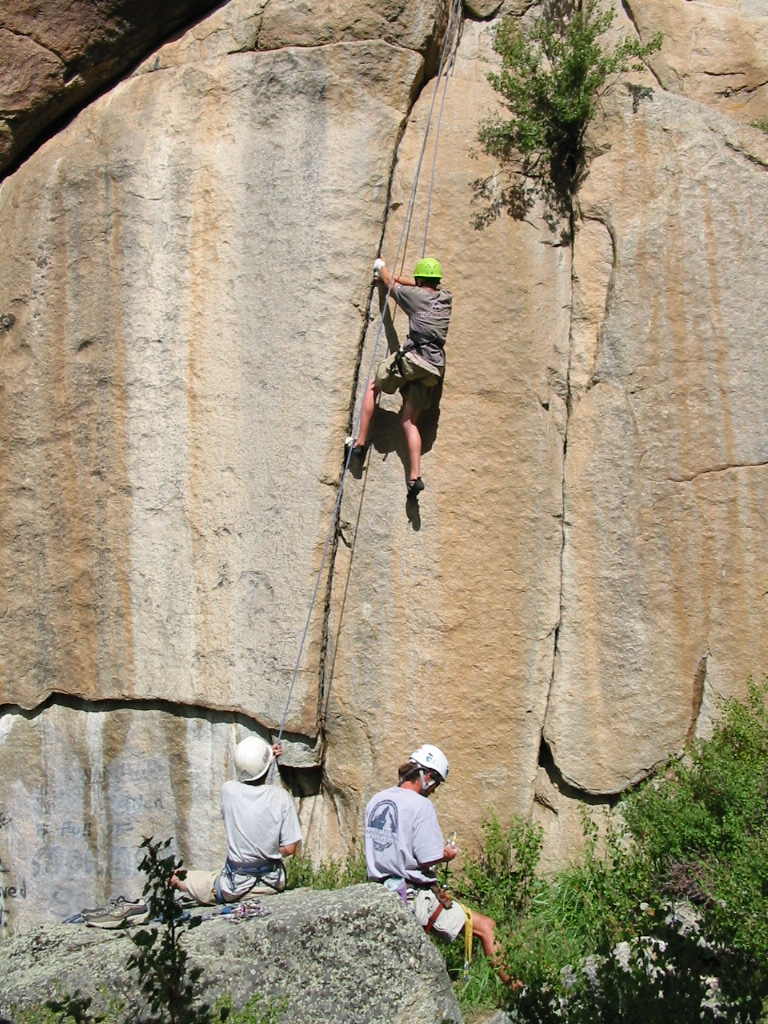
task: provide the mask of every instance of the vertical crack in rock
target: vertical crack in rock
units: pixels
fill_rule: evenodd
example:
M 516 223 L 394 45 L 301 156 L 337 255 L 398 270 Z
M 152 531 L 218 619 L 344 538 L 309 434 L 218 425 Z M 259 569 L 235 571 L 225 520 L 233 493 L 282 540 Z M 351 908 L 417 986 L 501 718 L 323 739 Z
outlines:
M 686 745 L 690 743 L 695 737 L 699 716 L 701 712 L 704 696 L 708 663 L 709 651 L 699 661 L 693 678 L 691 700 L 691 716 L 686 738 Z
M 552 663 L 549 686 L 542 723 L 541 745 L 547 750 L 554 766 L 554 760 L 544 737 L 550 702 L 555 682 L 555 675 L 559 650 L 559 642 L 563 616 L 563 595 L 565 547 L 566 541 L 566 465 L 568 442 L 568 431 L 572 408 L 571 371 L 573 355 L 574 333 L 574 235 L 575 217 L 571 210 L 569 229 L 571 263 L 570 270 L 569 321 L 568 346 L 568 361 L 565 380 L 565 413 L 563 426 L 561 482 L 561 509 L 560 524 L 561 534 L 559 588 L 559 604 L 558 619 L 553 632 L 553 646 Z
M 595 383 L 601 329 L 607 315 L 616 267 L 616 246 L 610 225 L 600 218 L 585 216 L 572 211 L 569 224 L 570 254 L 571 258 L 568 339 L 564 394 L 565 411 L 562 432 L 561 506 L 561 534 L 558 620 L 553 631 L 552 668 L 542 728 L 542 743 L 544 739 L 551 698 L 554 690 L 564 612 L 568 519 L 567 466 L 571 421 L 580 401 Z
M 638 22 L 629 0 L 621 0 L 621 6 L 623 10 L 635 31 L 640 42 L 644 41 L 639 27 Z M 663 90 L 664 86 L 661 79 L 649 62 L 645 60 L 645 66 Z

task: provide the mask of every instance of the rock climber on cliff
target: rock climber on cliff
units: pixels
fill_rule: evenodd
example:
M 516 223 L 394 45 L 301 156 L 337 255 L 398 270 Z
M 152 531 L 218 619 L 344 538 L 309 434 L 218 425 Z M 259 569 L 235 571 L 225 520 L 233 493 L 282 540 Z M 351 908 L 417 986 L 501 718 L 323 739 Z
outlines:
M 300 825 L 293 801 L 289 793 L 277 786 L 265 785 L 268 771 L 274 759 L 282 754 L 282 744 L 270 746 L 262 737 L 248 736 L 236 745 L 234 756 L 235 766 L 239 774 L 239 781 L 229 780 L 222 787 L 222 811 L 227 839 L 227 858 L 223 868 L 215 871 L 188 870 L 184 879 L 173 876 L 172 884 L 202 905 L 234 902 L 253 895 L 281 891 L 285 888 L 285 872 L 282 857 L 293 855 L 301 839 Z
M 442 380 L 445 370 L 445 345 L 452 308 L 452 294 L 441 287 L 442 269 L 438 260 L 429 257 L 420 259 L 415 267 L 413 279 L 391 273 L 381 257 L 374 262 L 374 275 L 382 288 L 388 291 L 392 285 L 391 295 L 409 317 L 409 330 L 405 343 L 394 353 L 379 364 L 363 398 L 358 437 L 348 439 L 354 457 L 362 457 L 365 453 L 368 434 L 377 396 L 382 391 L 392 395 L 398 388 L 404 397 L 401 418 L 409 454 L 408 498 L 416 498 L 424 488 L 420 473 L 420 465 L 422 442 L 417 422 L 420 412 L 430 406 L 433 388 Z
M 510 979 L 501 966 L 500 952 L 495 939 L 495 922 L 490 917 L 474 911 L 470 912 L 447 894 L 438 883 L 433 870 L 436 864 L 453 860 L 459 852 L 455 842 L 446 844 L 439 826 L 435 810 L 428 799 L 447 778 L 450 764 L 443 752 L 436 746 L 425 744 L 418 748 L 398 770 L 398 785 L 376 793 L 367 804 L 365 815 L 365 850 L 368 878 L 382 883 L 393 892 L 399 894 L 422 927 L 449 941 L 453 941 L 469 925 L 504 982 L 510 985 Z

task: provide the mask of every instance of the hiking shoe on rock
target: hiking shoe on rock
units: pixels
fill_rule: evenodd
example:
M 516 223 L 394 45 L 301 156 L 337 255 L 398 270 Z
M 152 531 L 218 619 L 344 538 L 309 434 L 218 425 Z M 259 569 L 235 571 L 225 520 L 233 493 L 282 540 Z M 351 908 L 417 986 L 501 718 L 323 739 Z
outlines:
M 122 897 L 113 897 L 104 905 L 92 908 L 85 908 L 80 911 L 80 916 L 85 917 L 91 915 L 104 913 L 106 910 L 111 909 L 116 906 L 116 905 Z
M 82 915 L 86 924 L 93 927 L 108 929 L 124 926 L 144 923 L 148 918 L 148 911 L 146 903 L 142 900 L 130 901 L 122 897 L 114 898 L 104 907 L 93 910 L 83 910 Z
M 408 483 L 408 499 L 416 499 L 419 493 L 425 489 L 425 485 L 420 477 L 418 477 Z

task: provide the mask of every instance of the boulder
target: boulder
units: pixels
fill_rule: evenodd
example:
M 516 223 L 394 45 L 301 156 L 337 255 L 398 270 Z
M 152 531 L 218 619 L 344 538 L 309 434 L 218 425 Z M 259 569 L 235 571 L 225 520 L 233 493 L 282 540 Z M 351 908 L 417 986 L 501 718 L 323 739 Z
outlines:
M 397 898 L 377 885 L 368 883 L 333 892 L 297 890 L 261 899 L 259 906 L 267 916 L 248 917 L 202 913 L 206 920 L 181 940 L 190 957 L 189 965 L 202 968 L 199 997 L 213 1006 L 220 997 L 229 996 L 237 1009 L 257 992 L 265 999 L 286 1000 L 281 1022 L 290 1024 L 461 1024 L 462 1018 L 440 952 Z M 0 1013 L 13 1018 L 14 1012 L 37 1006 L 64 993 L 93 997 L 92 1010 L 107 1010 L 112 1000 L 117 1004 L 120 1020 L 136 1020 L 142 1006 L 135 972 L 128 971 L 126 961 L 136 948 L 125 931 L 103 931 L 80 925 L 48 925 L 22 936 L 1 942 Z

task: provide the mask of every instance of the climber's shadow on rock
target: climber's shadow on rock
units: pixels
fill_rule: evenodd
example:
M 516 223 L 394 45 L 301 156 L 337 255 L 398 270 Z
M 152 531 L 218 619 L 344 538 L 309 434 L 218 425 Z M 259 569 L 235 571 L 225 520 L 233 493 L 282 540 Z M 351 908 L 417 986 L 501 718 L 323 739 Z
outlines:
M 410 470 L 409 454 L 401 422 L 401 410 L 393 411 L 379 407 L 374 414 L 371 436 L 373 451 L 385 460 L 392 454 L 396 455 L 402 466 L 403 485 L 407 486 Z M 442 384 L 435 386 L 431 406 L 420 414 L 418 424 L 422 439 L 422 457 L 431 450 L 436 440 L 439 417 L 442 388 Z M 415 498 L 406 498 L 406 514 L 414 529 L 420 529 L 419 499 Z

